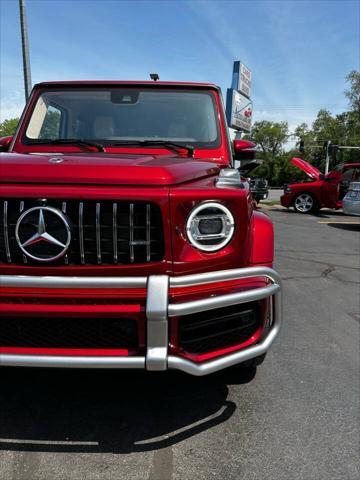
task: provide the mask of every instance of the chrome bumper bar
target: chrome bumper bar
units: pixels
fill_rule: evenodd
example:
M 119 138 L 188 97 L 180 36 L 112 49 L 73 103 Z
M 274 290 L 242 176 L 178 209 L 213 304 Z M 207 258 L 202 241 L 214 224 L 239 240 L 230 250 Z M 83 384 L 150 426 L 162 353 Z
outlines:
M 73 277 L 0 275 L 0 287 L 61 289 L 62 288 L 88 288 L 105 289 L 140 288 L 147 289 L 146 315 L 147 319 L 147 351 L 145 357 L 116 357 L 29 355 L 0 354 L 0 365 L 8 366 L 55 367 L 84 368 L 138 368 L 150 370 L 158 370 L 177 369 L 193 375 L 206 375 L 262 355 L 269 349 L 279 332 L 282 318 L 281 281 L 277 273 L 272 269 L 265 267 L 250 267 L 176 277 L 170 277 L 166 275 L 155 275 L 147 277 Z M 272 316 L 271 327 L 266 337 L 259 343 L 236 352 L 199 364 L 180 357 L 168 354 L 168 317 L 183 316 L 200 312 L 263 299 L 271 296 Z M 169 289 L 245 279 L 255 279 L 264 278 L 270 282 L 267 286 L 250 290 L 181 303 L 169 303 Z

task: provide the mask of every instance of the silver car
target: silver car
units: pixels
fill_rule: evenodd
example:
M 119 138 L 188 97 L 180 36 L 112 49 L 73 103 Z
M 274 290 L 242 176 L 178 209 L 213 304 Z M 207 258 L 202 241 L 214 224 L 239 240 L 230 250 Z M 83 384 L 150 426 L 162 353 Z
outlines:
M 343 212 L 348 215 L 355 215 L 360 216 L 360 182 L 353 182 L 349 184 L 349 188 L 342 202 Z

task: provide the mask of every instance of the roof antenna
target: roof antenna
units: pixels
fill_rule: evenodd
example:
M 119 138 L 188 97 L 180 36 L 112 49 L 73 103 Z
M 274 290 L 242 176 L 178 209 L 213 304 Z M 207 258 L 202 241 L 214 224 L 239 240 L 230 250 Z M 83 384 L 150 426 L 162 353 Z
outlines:
M 159 75 L 156 73 L 150 73 L 150 76 L 151 80 L 155 81 L 155 82 L 159 80 Z

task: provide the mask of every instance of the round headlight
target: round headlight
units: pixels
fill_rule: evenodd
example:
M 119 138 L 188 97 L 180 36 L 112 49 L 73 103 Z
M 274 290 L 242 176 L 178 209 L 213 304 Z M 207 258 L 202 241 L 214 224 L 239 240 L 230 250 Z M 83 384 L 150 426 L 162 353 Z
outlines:
M 187 236 L 191 244 L 200 250 L 210 252 L 216 251 L 228 244 L 232 237 L 234 232 L 234 219 L 229 209 L 219 203 L 211 202 L 206 202 L 194 208 L 188 218 L 186 225 Z

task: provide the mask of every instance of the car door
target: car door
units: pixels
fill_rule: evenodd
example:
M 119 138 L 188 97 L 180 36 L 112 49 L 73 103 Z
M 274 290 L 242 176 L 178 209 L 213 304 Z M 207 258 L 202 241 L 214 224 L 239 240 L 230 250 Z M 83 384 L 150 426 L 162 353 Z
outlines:
M 342 173 L 343 165 L 338 165 L 335 169 L 330 172 L 323 178 L 321 192 L 322 198 L 322 202 L 325 207 L 331 208 L 335 208 L 337 204 L 339 195 L 339 184 L 341 177 Z
M 326 176 L 324 180 L 323 191 L 323 200 L 326 207 L 332 208 L 341 207 L 341 200 L 345 195 L 348 189 L 349 185 L 353 178 L 355 173 L 356 168 L 350 165 L 346 166 L 340 164 L 332 171 Z

